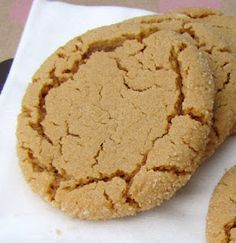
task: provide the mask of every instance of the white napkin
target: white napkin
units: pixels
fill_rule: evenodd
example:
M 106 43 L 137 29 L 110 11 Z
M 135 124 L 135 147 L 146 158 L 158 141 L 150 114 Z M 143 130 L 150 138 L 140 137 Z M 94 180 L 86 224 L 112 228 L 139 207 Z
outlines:
M 43 201 L 35 194 L 31 192 L 30 188 L 25 182 L 19 167 L 15 149 L 16 141 L 15 133 L 17 114 L 19 113 L 21 100 L 25 90 L 33 74 L 46 57 L 61 45 L 85 31 L 94 27 L 117 22 L 130 17 L 149 14 L 149 12 L 143 10 L 114 7 L 84 7 L 43 0 L 37 0 L 33 4 L 10 74 L 0 97 L 0 199 L 0 243 L 25 243 L 32 242 L 36 243 L 71 242 L 87 243 L 94 242 L 120 242 L 124 243 L 137 242 L 183 242 L 199 243 L 204 242 L 205 220 L 209 199 L 215 185 L 225 170 L 235 163 L 236 151 L 236 138 L 232 137 L 223 145 L 213 157 L 202 165 L 187 186 L 178 192 L 176 196 L 156 209 L 138 215 L 138 216 L 108 221 L 88 222 L 70 218 Z

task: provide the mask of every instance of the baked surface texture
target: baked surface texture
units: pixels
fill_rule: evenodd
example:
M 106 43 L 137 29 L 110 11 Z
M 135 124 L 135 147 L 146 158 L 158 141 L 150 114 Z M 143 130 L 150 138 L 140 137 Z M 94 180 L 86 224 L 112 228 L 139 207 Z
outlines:
M 206 230 L 207 240 L 210 243 L 236 243 L 236 166 L 234 166 L 224 174 L 220 181 L 216 187 L 213 193 L 209 204 L 207 220 L 207 226 Z
M 157 206 L 170 197 L 187 182 L 200 163 L 205 152 L 211 126 L 215 88 L 211 70 L 206 55 L 202 52 L 190 41 L 180 34 L 167 30 L 159 30 L 156 25 L 131 23 L 124 23 L 96 29 L 74 39 L 56 51 L 40 68 L 35 75 L 24 96 L 18 122 L 17 134 L 18 140 L 18 154 L 23 172 L 33 190 L 55 206 L 69 214 L 84 219 L 106 219 L 131 215 Z
M 171 30 L 181 34 L 192 42 L 197 48 L 205 53 L 208 57 L 216 85 L 216 93 L 214 109 L 213 124 L 208 145 L 207 146 L 205 157 L 209 157 L 215 150 L 229 135 L 233 133 L 235 129 L 236 117 L 236 68 L 235 70 L 236 62 L 236 16 L 226 16 L 217 11 L 209 9 L 183 9 L 176 13 L 175 12 L 165 15 L 156 15 L 136 18 L 128 21 L 150 25 L 163 30 Z
M 212 29 L 219 33 L 221 37 L 227 44 L 229 52 L 234 53 L 232 54 L 236 55 L 236 17 L 235 15 L 229 16 L 230 15 L 225 15 L 219 11 L 218 11 L 211 9 L 205 9 L 201 8 L 197 9 L 189 8 L 185 8 L 187 9 L 181 9 L 177 11 L 191 18 L 192 21 L 205 24 L 210 25 Z M 229 95 L 229 99 L 225 101 L 229 104 L 231 99 L 231 105 L 229 105 L 230 109 L 236 118 L 236 99 L 235 95 L 233 97 L 232 94 L 234 93 L 234 95 L 236 91 L 235 71 L 233 72 L 229 72 L 229 77 L 224 79 L 226 80 L 224 81 L 228 80 L 230 84 L 229 83 L 230 88 L 233 92 L 231 93 Z M 234 125 L 230 133 L 235 133 L 236 131 L 236 125 L 234 120 Z M 230 92 L 226 90 L 225 93 L 226 93 Z

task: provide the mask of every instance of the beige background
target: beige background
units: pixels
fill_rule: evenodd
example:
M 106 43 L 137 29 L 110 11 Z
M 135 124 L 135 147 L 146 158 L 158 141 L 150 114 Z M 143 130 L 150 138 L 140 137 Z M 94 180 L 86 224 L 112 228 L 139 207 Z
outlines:
M 15 52 L 23 29 L 24 27 L 24 23 L 13 20 L 9 14 L 9 10 L 14 2 L 14 0 L 0 0 L 0 58 L 0 62 L 9 58 L 14 57 Z M 141 8 L 158 12 L 159 1 L 157 0 L 109 0 L 111 1 L 105 0 L 59 0 L 62 1 L 76 4 L 87 5 L 104 5 L 123 6 Z M 221 0 L 221 9 L 226 13 L 236 14 L 236 0 Z M 26 16 L 30 7 L 30 3 L 26 11 L 24 12 Z M 20 8 L 26 7 L 18 4 Z M 18 1 L 20 4 L 20 0 Z M 31 2 L 30 0 L 27 2 Z M 181 1 L 177 0 L 175 1 Z

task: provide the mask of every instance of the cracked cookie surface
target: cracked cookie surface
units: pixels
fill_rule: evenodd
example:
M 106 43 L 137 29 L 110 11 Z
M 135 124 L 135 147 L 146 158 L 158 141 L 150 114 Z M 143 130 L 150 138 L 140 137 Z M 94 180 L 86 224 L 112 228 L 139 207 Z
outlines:
M 236 179 L 235 181 L 236 175 L 236 166 L 234 166 L 224 174 L 214 191 L 209 204 L 207 220 L 207 226 L 206 230 L 207 240 L 210 243 L 214 243 L 218 242 L 225 243 L 236 243 Z
M 211 71 L 206 56 L 183 36 L 171 31 L 160 31 L 155 26 L 127 23 L 96 29 L 74 39 L 58 50 L 45 62 L 34 76 L 23 99 L 21 113 L 18 119 L 17 135 L 18 139 L 18 154 L 23 172 L 32 189 L 55 206 L 74 216 L 85 219 L 105 219 L 132 215 L 160 204 L 171 196 L 187 182 L 200 163 L 203 156 L 210 131 L 215 90 Z
M 236 62 L 236 16 L 225 16 L 221 13 L 210 9 L 184 9 L 179 11 L 179 13 L 172 13 L 168 15 L 156 15 L 143 17 L 139 17 L 128 21 L 136 22 L 137 24 L 150 25 L 150 26 L 165 30 L 172 30 L 183 35 L 195 44 L 198 49 L 204 52 L 208 56 L 216 85 L 216 92 L 213 122 L 210 138 L 206 151 L 206 157 L 210 156 L 221 143 L 235 130 L 236 116 L 236 69 L 235 71 Z
M 214 31 L 219 33 L 221 37 L 220 38 L 225 41 L 228 47 L 229 51 L 236 55 L 236 15 L 225 15 L 221 12 L 211 9 L 198 8 L 196 9 L 186 8 L 188 9 L 182 9 L 178 10 L 178 12 L 190 17 L 192 21 L 200 23 L 205 24 L 211 27 Z M 223 98 L 226 104 L 231 102 L 231 113 L 233 113 L 236 118 L 236 98 L 234 94 L 236 93 L 236 75 L 234 72 L 231 74 L 232 70 L 228 79 L 228 83 L 232 83 L 230 88 L 231 92 L 228 90 L 224 91 L 230 99 Z M 234 120 L 234 125 L 230 133 L 236 133 L 236 125 Z M 228 78 L 224 78 L 225 82 Z M 221 123 L 224 124 L 225 121 Z M 224 120 L 226 120 L 227 116 Z M 235 63 L 234 64 L 235 67 Z

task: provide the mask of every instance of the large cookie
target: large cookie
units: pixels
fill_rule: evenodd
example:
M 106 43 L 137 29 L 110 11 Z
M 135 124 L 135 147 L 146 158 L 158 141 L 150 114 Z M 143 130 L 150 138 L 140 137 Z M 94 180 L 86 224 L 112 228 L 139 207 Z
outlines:
M 149 209 L 168 199 L 187 182 L 199 164 L 204 153 L 211 125 L 213 104 L 215 90 L 211 71 L 206 56 L 182 35 L 169 31 L 160 31 L 155 26 L 127 23 L 96 29 L 76 38 L 55 52 L 38 70 L 27 90 L 22 103 L 22 110 L 19 116 L 17 133 L 18 141 L 18 154 L 23 172 L 34 191 L 57 207 L 74 216 L 86 219 L 104 219 L 132 215 L 137 212 Z
M 227 35 L 222 33 L 226 28 L 216 26 L 211 22 L 214 20 L 208 22 L 207 18 L 223 18 L 218 12 L 211 10 L 205 10 L 204 12 L 198 9 L 193 9 L 191 13 L 192 15 L 186 13 L 187 10 L 184 10 L 179 14 L 174 13 L 169 15 L 151 16 L 141 17 L 129 20 L 138 24 L 147 25 L 161 29 L 167 30 L 172 30 L 180 33 L 191 40 L 200 50 L 205 52 L 209 59 L 211 67 L 213 71 L 213 75 L 216 82 L 216 94 L 214 111 L 213 124 L 206 152 L 206 157 L 212 154 L 217 147 L 224 141 L 227 136 L 231 134 L 234 129 L 236 121 L 236 55 L 235 57 L 236 49 L 235 44 L 236 37 L 229 39 L 229 32 Z M 199 16 L 198 20 L 192 17 L 194 14 Z
M 207 227 L 206 231 L 207 237 L 207 241 L 210 243 L 236 243 L 236 166 L 235 166 L 228 170 L 222 178 L 219 183 L 216 187 L 214 191 L 211 199 L 209 205 L 207 220 Z

